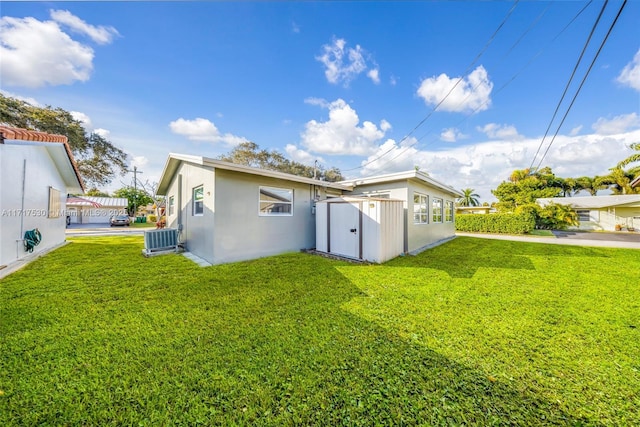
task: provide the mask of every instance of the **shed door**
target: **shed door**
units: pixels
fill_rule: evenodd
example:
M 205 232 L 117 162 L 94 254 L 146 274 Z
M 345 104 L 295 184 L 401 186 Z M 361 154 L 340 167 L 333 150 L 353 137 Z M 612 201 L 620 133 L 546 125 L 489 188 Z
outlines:
M 360 215 L 359 203 L 329 203 L 328 208 L 330 212 L 329 219 L 329 237 L 330 247 L 329 252 L 338 255 L 355 258 L 360 258 L 360 231 L 359 229 Z

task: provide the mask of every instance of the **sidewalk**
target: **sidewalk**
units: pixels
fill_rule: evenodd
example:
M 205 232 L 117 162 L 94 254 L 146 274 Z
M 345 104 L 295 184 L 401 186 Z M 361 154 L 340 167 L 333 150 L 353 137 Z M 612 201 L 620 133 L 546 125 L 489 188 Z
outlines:
M 512 235 L 492 234 L 457 232 L 456 231 L 456 236 L 460 236 L 489 239 L 517 241 L 533 243 L 582 246 L 595 247 L 623 248 L 634 249 L 640 249 L 640 241 L 635 242 L 631 241 L 598 240 L 590 239 L 576 239 L 564 238 L 560 239 L 554 236 L 545 237 L 523 236 Z
M 66 236 L 87 236 L 104 235 L 102 236 L 111 235 L 143 235 L 145 230 L 154 229 L 154 227 L 144 228 L 138 228 L 123 226 L 112 227 L 108 224 L 72 224 L 67 227 L 65 231 Z

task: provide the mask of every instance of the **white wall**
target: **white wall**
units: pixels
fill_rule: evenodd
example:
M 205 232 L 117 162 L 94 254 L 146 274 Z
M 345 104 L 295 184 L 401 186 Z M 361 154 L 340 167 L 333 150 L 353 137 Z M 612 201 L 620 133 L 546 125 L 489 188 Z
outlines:
M 18 145 L 0 144 L 0 265 L 5 265 L 29 254 L 24 249 L 22 241 L 15 242 L 23 238 L 25 231 L 38 228 L 42 235 L 42 242 L 34 248 L 34 253 L 59 245 L 65 241 L 66 216 L 62 214 L 57 218 L 48 218 L 49 198 L 49 185 L 60 191 L 60 207 L 64 209 L 67 190 L 63 180 L 55 166 L 45 147 L 34 145 Z M 21 207 L 23 166 L 26 159 L 26 171 L 23 225 L 21 232 L 21 216 L 19 211 Z
M 411 252 L 455 235 L 455 214 L 453 222 L 446 222 L 444 215 L 446 201 L 455 201 L 454 197 L 421 181 L 415 180 L 403 180 L 392 182 L 358 186 L 349 194 L 375 196 L 388 195 L 389 198 L 402 200 L 404 209 L 404 252 Z M 413 197 L 415 192 L 429 196 L 429 222 L 425 224 L 414 224 L 413 213 Z M 432 219 L 432 201 L 434 197 L 441 198 L 443 202 L 443 223 L 434 223 Z
M 174 176 L 167 192 L 167 204 L 169 197 L 175 196 L 175 211 L 173 215 L 167 215 L 167 225 L 171 228 L 178 228 L 181 221 L 182 229 L 180 233 L 180 241 L 184 243 L 187 250 L 211 263 L 214 263 L 213 249 L 215 209 L 214 205 L 215 189 L 215 171 L 211 168 L 185 163 L 181 163 Z M 204 211 L 202 215 L 193 215 L 192 189 L 203 184 L 204 201 L 203 199 Z M 181 175 L 181 187 L 179 184 Z
M 315 216 L 312 212 L 314 192 L 312 185 L 225 170 L 217 169 L 215 179 L 216 184 L 214 242 L 214 264 L 252 259 L 315 247 Z M 288 189 L 293 189 L 293 216 L 259 216 L 259 191 L 260 185 Z M 317 187 L 319 198 L 324 199 L 326 194 L 321 187 Z

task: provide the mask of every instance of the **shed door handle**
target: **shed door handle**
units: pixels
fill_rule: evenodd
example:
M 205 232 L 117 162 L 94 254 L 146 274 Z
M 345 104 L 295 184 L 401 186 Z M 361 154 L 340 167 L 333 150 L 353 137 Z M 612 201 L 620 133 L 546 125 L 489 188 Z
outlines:
M 355 233 L 357 232 L 357 229 L 356 228 L 352 228 L 351 230 L 350 228 L 350 232 Z

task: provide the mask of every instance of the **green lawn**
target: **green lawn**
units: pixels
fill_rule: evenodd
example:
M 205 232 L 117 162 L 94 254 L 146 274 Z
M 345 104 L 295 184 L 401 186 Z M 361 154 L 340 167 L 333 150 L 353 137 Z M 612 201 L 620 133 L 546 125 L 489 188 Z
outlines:
M 141 256 L 142 237 L 81 237 L 0 282 L 0 426 L 15 425 L 330 425 L 640 425 L 640 251 L 560 246 L 459 237 L 416 257 L 401 257 L 381 266 L 357 265 L 301 253 L 202 269 L 178 254 L 147 259 Z

